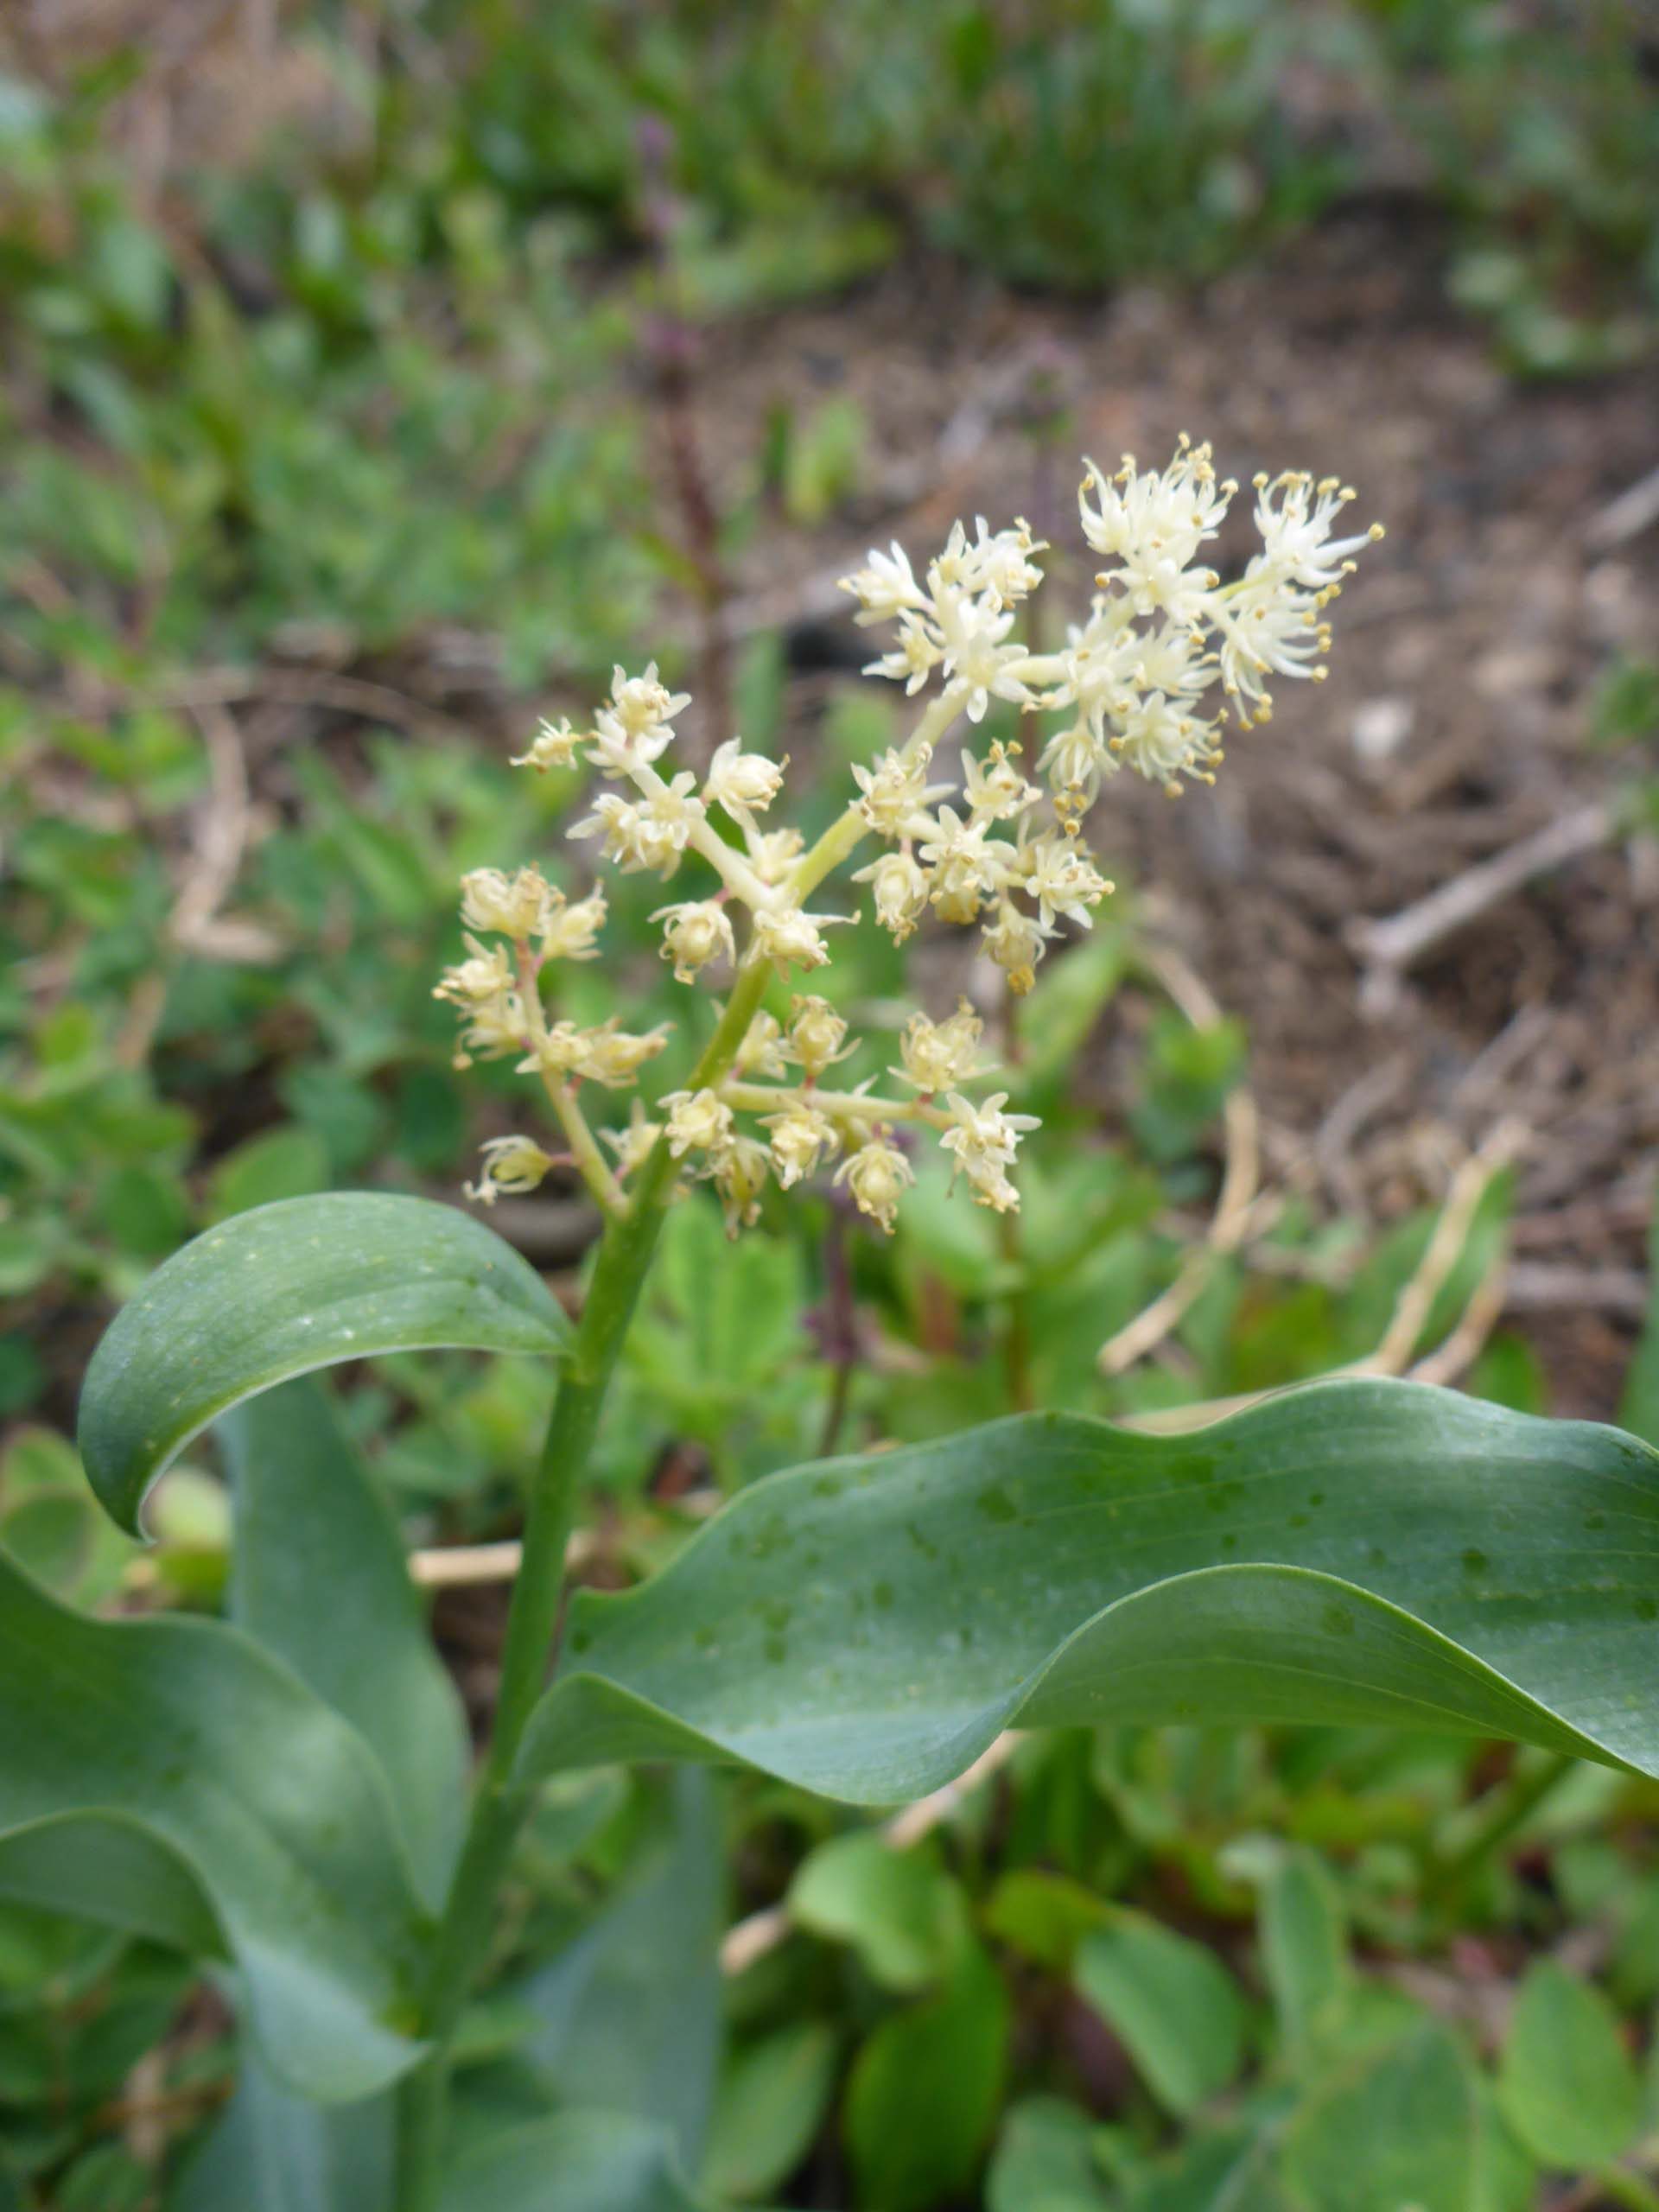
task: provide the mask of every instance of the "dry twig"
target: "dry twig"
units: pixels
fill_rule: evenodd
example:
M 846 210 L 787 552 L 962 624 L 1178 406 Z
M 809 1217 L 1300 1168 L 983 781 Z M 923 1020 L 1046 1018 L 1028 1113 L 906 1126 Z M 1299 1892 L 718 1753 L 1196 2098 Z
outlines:
M 1456 875 L 1421 899 L 1382 920 L 1357 919 L 1344 933 L 1366 969 L 1360 988 L 1361 1010 L 1374 1017 L 1388 1014 L 1398 1004 L 1403 976 L 1451 936 L 1514 893 L 1533 878 L 1611 842 L 1621 827 L 1615 810 L 1601 802 L 1583 805 L 1541 830 Z

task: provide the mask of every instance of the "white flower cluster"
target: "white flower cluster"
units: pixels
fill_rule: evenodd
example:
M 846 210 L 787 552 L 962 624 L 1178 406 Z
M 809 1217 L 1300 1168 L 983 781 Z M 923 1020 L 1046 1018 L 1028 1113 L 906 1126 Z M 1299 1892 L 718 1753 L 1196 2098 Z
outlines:
M 574 1162 L 607 1211 L 627 1211 L 626 1183 L 661 1145 L 681 1172 L 714 1183 L 733 1229 L 754 1219 L 769 1179 L 786 1191 L 828 1166 L 864 1212 L 888 1230 L 914 1174 L 907 1148 L 924 1131 L 938 1139 L 976 1202 L 1005 1211 L 1019 1203 L 1009 1172 L 1032 1117 L 1007 1111 L 1006 1092 L 973 1103 L 982 1024 L 966 1003 L 942 1023 L 915 1014 L 900 1042 L 902 1098 L 822 1082 L 853 1051 L 844 1020 L 823 996 L 798 993 L 783 1023 L 761 1008 L 767 982 L 829 964 L 828 930 L 852 917 L 812 907 L 817 888 L 871 836 L 885 848 L 851 879 L 868 885 L 875 917 L 901 943 L 930 915 L 979 929 L 988 954 L 1020 993 L 1064 923 L 1090 927 L 1091 910 L 1110 890 L 1081 833 L 1103 779 L 1125 765 L 1177 791 L 1184 777 L 1211 781 L 1223 716 L 1265 721 L 1270 676 L 1321 677 L 1326 609 L 1370 533 L 1332 538 L 1352 492 L 1294 473 L 1256 481 L 1260 550 L 1231 584 L 1199 562 L 1237 490 L 1216 478 L 1209 449 L 1185 441 L 1162 474 L 1087 469 L 1079 497 L 1084 537 L 1104 562 L 1089 618 L 1056 653 L 1033 654 L 1014 635 L 1020 606 L 1043 580 L 1029 528 L 956 527 L 920 582 L 898 545 L 843 582 L 859 603 L 858 623 L 896 626 L 897 643 L 869 671 L 933 693 L 905 741 L 853 771 L 856 795 L 811 848 L 794 828 L 766 826 L 788 766 L 728 738 L 702 776 L 671 765 L 675 721 L 689 702 L 661 683 L 655 664 L 631 678 L 620 667 L 591 732 L 546 721 L 515 763 L 540 772 L 587 762 L 607 785 L 570 832 L 620 869 L 669 879 L 698 861 L 711 880 L 657 910 L 664 957 L 686 986 L 721 968 L 732 976 L 728 1009 L 691 1084 L 647 1110 L 636 1097 L 626 1129 L 601 1131 L 611 1160 L 587 1127 L 578 1089 L 632 1085 L 668 1035 L 548 1020 L 540 980 L 550 961 L 593 958 L 607 904 L 600 892 L 570 903 L 535 869 L 475 871 L 462 885 L 467 955 L 437 986 L 463 1016 L 460 1058 L 519 1054 L 518 1068 L 540 1078 L 569 1146 L 556 1156 L 525 1137 L 494 1140 L 474 1197 L 532 1188 L 559 1157 Z M 1018 742 L 962 750 L 959 779 L 934 779 L 940 741 L 960 716 L 977 724 L 994 699 L 1065 721 L 1042 745 L 1033 783 Z
M 1047 785 L 1047 823 L 1014 748 L 993 746 L 983 760 L 963 753 L 962 785 L 928 784 L 932 747 L 914 742 L 856 774 L 865 822 L 891 849 L 865 871 L 879 918 L 900 941 L 930 908 L 949 919 L 980 924 L 988 953 L 1022 991 L 1062 918 L 1088 926 L 1089 910 L 1108 889 L 1080 836 L 1080 823 L 1104 778 L 1126 765 L 1177 794 L 1183 778 L 1211 780 L 1225 715 L 1266 721 L 1270 675 L 1321 677 L 1329 635 L 1324 615 L 1357 551 L 1382 531 L 1332 540 L 1351 490 L 1297 474 L 1258 479 L 1255 518 L 1263 548 L 1230 585 L 1198 558 L 1218 532 L 1237 486 L 1217 480 L 1210 449 L 1183 442 L 1167 470 L 1140 474 L 1131 458 L 1110 479 L 1090 462 L 1078 495 L 1083 535 L 1104 562 L 1089 618 L 1055 654 L 1029 654 L 1011 635 L 1016 607 L 1042 579 L 1025 524 L 992 534 L 982 518 L 971 541 L 959 524 L 919 584 L 899 546 L 843 582 L 860 603 L 859 623 L 897 625 L 898 645 L 867 668 L 918 690 L 938 671 L 944 700 L 977 721 L 993 696 L 1065 722 L 1048 734 L 1036 766 Z M 1201 703 L 1212 688 L 1222 695 L 1212 715 Z

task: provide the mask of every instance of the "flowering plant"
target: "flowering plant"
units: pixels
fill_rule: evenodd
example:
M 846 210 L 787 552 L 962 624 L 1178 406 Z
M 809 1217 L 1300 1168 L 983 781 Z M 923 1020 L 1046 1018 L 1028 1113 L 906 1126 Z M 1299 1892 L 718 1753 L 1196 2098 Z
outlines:
M 1659 1775 L 1652 1618 L 1659 1607 L 1659 1460 L 1617 1432 L 1536 1421 L 1417 1385 L 1348 1380 L 1289 1393 L 1186 1435 L 1147 1435 L 1039 1411 L 932 1444 L 817 1463 L 752 1484 L 665 1568 L 630 1593 L 563 1595 L 568 1541 L 591 1445 L 668 1207 L 695 1180 L 715 1187 L 734 1236 L 756 1223 L 764 1196 L 829 1173 L 880 1231 L 906 1205 L 914 1145 L 938 1141 L 969 1199 L 1004 1215 L 1018 1206 L 1018 1150 L 1035 1126 L 983 1064 L 983 1017 L 969 1004 L 905 1020 L 887 1083 L 836 1079 L 854 1046 L 847 1020 L 810 983 L 834 959 L 830 880 L 855 860 L 880 922 L 901 944 L 931 918 L 971 929 L 1017 994 L 1066 927 L 1084 928 L 1109 889 L 1086 842 L 1091 802 L 1125 768 L 1173 789 L 1213 776 L 1224 725 L 1263 722 L 1273 677 L 1318 677 L 1330 603 L 1366 537 L 1335 535 L 1351 493 L 1298 474 L 1257 481 L 1258 552 L 1230 583 L 1202 562 L 1236 492 L 1187 444 L 1162 473 L 1087 471 L 1080 517 L 1103 567 L 1089 614 L 1057 652 L 1029 652 L 1014 633 L 1043 550 L 1026 528 L 956 530 L 919 581 L 897 547 L 847 580 L 862 623 L 894 631 L 874 671 L 928 696 L 905 741 L 856 771 L 849 803 L 812 844 L 779 818 L 787 767 L 727 739 L 702 774 L 675 765 L 676 697 L 656 674 L 617 677 L 591 731 L 545 723 L 520 758 L 529 772 L 587 762 L 601 785 L 574 834 L 620 870 L 684 880 L 655 916 L 677 983 L 724 991 L 689 1078 L 646 1103 L 640 1091 L 667 1031 L 575 1022 L 543 995 L 559 964 L 599 958 L 604 893 L 569 896 L 537 868 L 474 871 L 462 886 L 467 954 L 437 985 L 461 1017 L 461 1057 L 510 1058 L 547 1102 L 552 1129 L 492 1140 L 472 1196 L 486 1205 L 569 1163 L 604 1217 L 575 1328 L 536 1273 L 474 1214 L 381 1192 L 288 1200 L 232 1218 L 164 1265 L 111 1326 L 88 1372 L 79 1434 L 89 1479 L 113 1516 L 136 1528 L 148 1487 L 190 1436 L 222 1418 L 239 1512 L 230 1621 L 94 1622 L 65 1611 L 0 1560 L 0 1880 L 219 1961 L 249 2031 L 248 2097 L 276 2095 L 288 2129 L 310 2104 L 341 2104 L 375 2144 L 397 2144 L 375 2208 L 692 2203 L 656 2143 L 613 2117 L 557 2113 L 499 2157 L 486 2141 L 450 2164 L 446 2116 L 452 2058 L 519 1835 L 551 1777 L 643 1758 L 741 1764 L 855 1803 L 909 1800 L 950 1783 L 1013 1725 L 1376 1719 L 1501 1735 Z M 394 1535 L 308 1373 L 333 1362 L 441 1344 L 548 1356 L 560 1380 L 524 1532 L 489 1745 L 470 1793 L 454 1692 L 426 1644 Z M 951 725 L 979 723 L 996 697 L 1044 735 L 946 754 Z M 270 2139 L 270 2104 L 227 2123 L 229 2145 Z M 627 1091 L 629 1116 L 594 1128 L 591 1103 Z

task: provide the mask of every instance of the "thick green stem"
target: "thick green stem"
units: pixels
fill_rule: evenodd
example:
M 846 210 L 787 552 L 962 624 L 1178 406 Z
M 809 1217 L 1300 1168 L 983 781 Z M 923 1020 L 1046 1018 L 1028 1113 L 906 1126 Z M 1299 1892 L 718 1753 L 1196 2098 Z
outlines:
M 578 1491 L 611 1380 L 653 1255 L 677 1165 L 659 1141 L 642 1165 L 625 1214 L 612 1216 L 602 1238 L 574 1345 L 563 1374 L 529 1504 L 521 1560 L 509 1612 L 494 1731 L 480 1777 L 469 1828 L 435 1941 L 422 2019 L 431 2055 L 404 2082 L 399 2097 L 398 2212 L 430 2212 L 438 2191 L 452 2042 L 472 1986 L 487 1952 L 499 1895 L 532 1794 L 514 1776 L 518 1751 L 555 1656 L 565 1554 Z M 714 1036 L 690 1079 L 694 1089 L 718 1082 L 730 1067 L 764 995 L 768 970 L 759 963 L 742 972 Z

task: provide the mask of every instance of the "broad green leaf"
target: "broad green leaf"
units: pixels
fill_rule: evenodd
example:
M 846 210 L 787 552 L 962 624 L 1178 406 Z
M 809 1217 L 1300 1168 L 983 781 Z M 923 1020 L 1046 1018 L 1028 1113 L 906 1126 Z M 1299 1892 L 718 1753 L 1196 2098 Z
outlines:
M 67 1822 L 61 1839 L 90 1867 L 97 1850 L 131 1892 L 126 1921 L 182 1941 L 211 1919 L 245 1984 L 250 2019 L 274 2067 L 296 2093 L 330 2101 L 369 2095 L 408 2068 L 418 2053 L 404 2030 L 426 1941 L 383 1779 L 359 1737 L 289 1672 L 238 1631 L 217 1622 L 175 1618 L 106 1623 L 67 1611 L 0 1560 L 0 1859 L 38 1844 L 40 1823 Z M 95 1847 L 85 1830 L 102 1821 L 111 1833 Z M 145 1840 L 124 1850 L 118 1838 L 135 1830 Z M 194 1910 L 181 1893 L 187 1874 L 197 1897 Z
M 224 1411 L 277 1382 L 334 1363 L 383 1351 L 453 1346 L 500 1351 L 558 1351 L 570 1333 L 563 1310 L 529 1264 L 480 1223 L 450 1207 L 391 1193 L 337 1193 L 284 1200 L 238 1215 L 197 1239 L 163 1265 L 117 1318 L 93 1354 L 82 1396 L 79 1441 L 89 1479 L 105 1507 L 123 1527 L 134 1529 L 149 1485 L 188 1440 Z
M 521 1756 L 526 1775 L 628 1758 L 734 1758 L 830 1796 L 886 1803 L 921 1795 L 958 1774 L 1005 1726 L 1144 1721 L 1383 1723 L 1510 1738 L 1659 1775 L 1659 1453 L 1615 1429 L 1535 1419 L 1423 1386 L 1368 1381 L 1313 1384 L 1186 1435 L 1151 1436 L 1061 1414 L 1023 1416 L 938 1442 L 790 1471 L 748 1487 L 652 1582 L 621 1596 L 582 1592 L 573 1603 L 566 1674 L 543 1700 Z
M 639 2120 L 609 2112 L 572 2111 L 512 2129 L 458 2158 L 448 2175 L 439 2200 L 438 2212 L 708 2212 L 681 2180 L 667 2132 Z
M 1534 1964 L 1523 1980 L 1504 2044 L 1497 2081 L 1497 2095 L 1503 2114 L 1522 2142 L 1547 2166 L 1563 2171 L 1592 2168 L 1616 2159 L 1628 2150 L 1641 2122 L 1641 2091 L 1636 2067 L 1620 2037 L 1617 2016 L 1605 1996 L 1551 1960 Z
M 1299 1848 L 1281 1858 L 1263 1883 L 1261 1904 L 1261 1940 L 1263 1968 L 1292 2062 L 1300 2064 L 1340 2015 L 1350 1988 L 1349 1962 L 1340 1899 L 1330 1873 L 1314 1853 Z
M 750 2202 L 766 2196 L 784 2183 L 805 2156 L 823 2120 L 834 2088 L 837 2055 L 836 2031 L 825 2021 L 801 2018 L 753 2044 L 734 2058 L 720 2087 L 702 2173 L 702 2186 L 718 2201 Z
M 561 2105 L 607 2107 L 666 2127 L 690 2171 L 699 2162 L 712 2107 L 720 2051 L 721 1986 L 716 1948 L 725 1927 L 723 1876 L 717 1808 L 709 1777 L 690 1772 L 675 1777 L 673 1832 L 645 1872 L 551 1963 L 522 1986 L 517 1995 L 543 2024 L 523 2049 L 550 2074 Z
M 1188 2115 L 1231 2082 L 1243 2058 L 1243 2005 L 1236 1986 L 1211 1950 L 1137 1912 L 1115 1907 L 1106 1925 L 1084 1939 L 1077 1954 L 1073 1978 L 1078 1993 L 1118 2036 L 1156 2097 L 1177 2115 Z
M 394 2100 L 386 2094 L 354 2104 L 326 2106 L 296 2098 L 279 2087 L 253 2054 L 245 2054 L 234 2096 L 198 2152 L 192 2157 L 168 2203 L 168 2212 L 391 2212 L 395 2175 Z
M 1056 2096 L 1032 2096 L 1012 2106 L 1007 2114 L 986 2183 L 986 2212 L 1109 2212 L 1114 2200 L 1093 2155 L 1096 2124 L 1085 2111 Z
M 1106 1899 L 1071 1877 L 1035 1867 L 1015 1867 L 1000 1879 L 985 1908 L 984 1921 L 987 1931 L 1035 1963 L 1052 1971 L 1068 1974 L 1079 1943 L 1107 1918 L 1111 1909 Z
M 1339 2077 L 1302 2107 L 1287 2133 L 1282 2172 L 1292 2199 L 1306 2212 L 1398 2212 L 1407 2205 L 1427 2212 L 1480 2212 L 1481 2121 L 1478 2082 L 1459 2044 L 1446 2027 L 1435 2024 L 1421 2030 L 1407 2042 Z
M 887 2018 L 867 2041 L 855 2063 L 848 2088 L 843 2126 L 861 2212 L 921 2212 L 966 2189 L 975 2174 L 994 2125 L 1007 2066 L 1011 2009 L 1001 1978 L 982 1951 L 966 1951 L 952 1980 L 939 1993 Z
M 10 1828 L 0 1838 L 0 1896 L 80 1917 L 161 1943 L 197 1958 L 225 1955 L 222 1933 L 188 1865 L 153 1830 L 111 1810 L 90 1815 L 66 1814 Z
M 898 1992 L 915 1992 L 939 1980 L 949 1968 L 967 1939 L 967 1912 L 961 1889 L 926 1848 L 897 1852 L 875 1831 L 865 1830 L 834 1838 L 814 1850 L 798 1869 L 787 1895 L 787 1910 L 797 1924 L 822 1936 L 850 1943 L 876 1980 Z
M 1196 2132 L 1186 2136 L 1172 2156 L 1152 2165 L 1128 2191 L 1125 2201 L 1134 2212 L 1284 2212 L 1287 2200 L 1275 2165 L 1279 2125 L 1276 2116 L 1250 2126 L 1220 2132 Z
M 377 1756 L 388 1779 L 423 1895 L 435 1906 L 441 1900 L 465 1821 L 468 1743 L 464 1717 L 450 1677 L 435 1655 L 410 1577 L 397 1522 L 343 1433 L 320 1383 L 301 1379 L 237 1408 L 220 1425 L 235 1491 L 235 1532 L 229 1596 L 229 1617 L 258 1642 L 286 1660 L 316 1694 L 355 1726 Z

